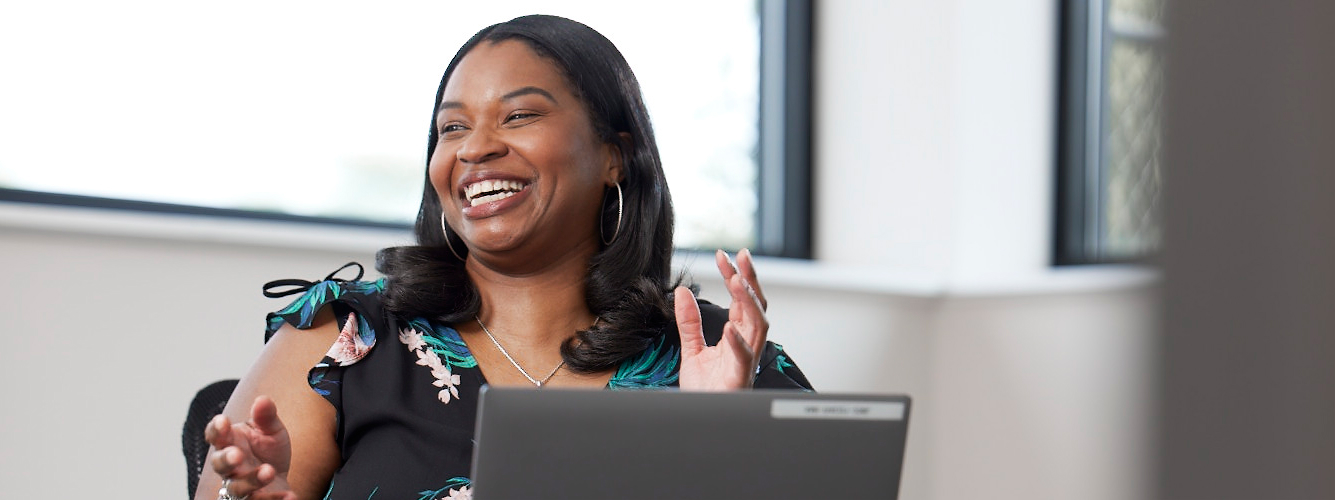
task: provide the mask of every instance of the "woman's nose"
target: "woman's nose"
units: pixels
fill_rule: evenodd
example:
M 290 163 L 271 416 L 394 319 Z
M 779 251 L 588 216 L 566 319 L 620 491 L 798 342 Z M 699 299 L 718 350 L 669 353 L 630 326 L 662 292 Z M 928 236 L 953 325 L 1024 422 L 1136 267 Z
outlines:
M 480 163 L 504 156 L 509 148 L 493 131 L 479 128 L 472 131 L 457 152 L 457 158 L 461 161 L 467 163 Z

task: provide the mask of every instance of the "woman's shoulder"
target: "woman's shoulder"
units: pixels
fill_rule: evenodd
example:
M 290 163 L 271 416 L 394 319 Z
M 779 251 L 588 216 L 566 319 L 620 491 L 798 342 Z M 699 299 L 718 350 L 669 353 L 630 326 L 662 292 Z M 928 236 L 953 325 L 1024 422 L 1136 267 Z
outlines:
M 295 295 L 299 296 L 286 306 L 267 314 L 265 342 L 286 323 L 298 329 L 308 329 L 312 327 L 319 312 L 329 306 L 343 324 L 350 313 L 359 318 L 357 322 L 367 327 L 378 326 L 387 322 L 389 316 L 384 306 L 385 278 L 362 281 L 363 270 L 360 264 L 352 262 L 336 270 L 321 280 L 283 279 L 269 282 L 264 287 L 264 296 L 272 298 L 280 298 Z M 349 267 L 357 270 L 356 276 L 346 280 L 337 276 Z M 368 335 L 373 328 L 363 328 L 363 333 Z
M 325 307 L 332 305 L 342 306 L 337 309 L 350 309 L 364 316 L 388 319 L 383 303 L 384 278 L 373 281 L 354 281 L 328 280 L 312 283 L 305 289 L 303 294 L 283 308 L 269 313 L 266 319 L 267 324 L 266 338 L 286 323 L 300 329 L 310 328 L 318 312 Z

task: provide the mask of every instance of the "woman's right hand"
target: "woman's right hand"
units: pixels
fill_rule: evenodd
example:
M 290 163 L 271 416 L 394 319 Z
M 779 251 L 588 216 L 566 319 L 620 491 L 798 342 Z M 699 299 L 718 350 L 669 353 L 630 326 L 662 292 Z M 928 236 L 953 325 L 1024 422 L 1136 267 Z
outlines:
M 230 479 L 228 491 L 232 497 L 253 500 L 297 500 L 297 495 L 290 489 L 287 478 L 291 463 L 292 445 L 287 429 L 279 417 L 275 403 L 267 396 L 257 396 L 251 406 L 249 422 L 233 423 L 224 415 L 219 415 L 211 421 L 206 429 L 205 438 L 216 450 L 209 456 L 209 464 L 220 477 Z

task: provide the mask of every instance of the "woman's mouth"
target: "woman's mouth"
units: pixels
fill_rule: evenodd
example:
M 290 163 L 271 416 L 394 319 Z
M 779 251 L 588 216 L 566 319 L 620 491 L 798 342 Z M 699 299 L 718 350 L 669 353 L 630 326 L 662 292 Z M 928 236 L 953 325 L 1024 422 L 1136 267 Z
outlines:
M 522 191 L 528 185 L 522 181 L 493 179 L 475 182 L 464 187 L 465 198 L 468 206 L 475 206 L 507 199 Z

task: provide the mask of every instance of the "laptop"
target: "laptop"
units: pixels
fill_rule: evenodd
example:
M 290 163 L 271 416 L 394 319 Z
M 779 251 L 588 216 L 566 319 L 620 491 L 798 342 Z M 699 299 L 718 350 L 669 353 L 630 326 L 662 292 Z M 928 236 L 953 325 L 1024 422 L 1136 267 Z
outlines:
M 765 390 L 719 393 L 644 390 L 634 391 L 502 388 L 482 388 L 472 469 L 473 495 L 478 500 L 531 499 L 539 498 L 624 499 L 875 498 L 897 498 L 906 440 L 910 401 L 907 396 L 834 394 Z

